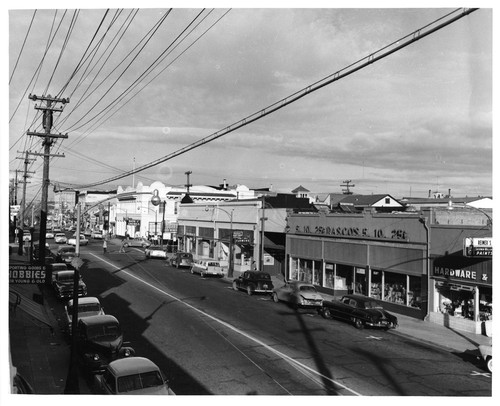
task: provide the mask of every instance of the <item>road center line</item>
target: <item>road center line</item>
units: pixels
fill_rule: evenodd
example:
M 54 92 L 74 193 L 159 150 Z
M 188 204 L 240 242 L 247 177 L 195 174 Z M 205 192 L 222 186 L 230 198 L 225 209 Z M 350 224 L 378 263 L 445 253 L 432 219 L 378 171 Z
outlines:
M 273 348 L 260 340 L 224 321 L 201 310 L 189 304 L 142 279 L 127 271 L 90 252 L 87 254 L 89 254 L 103 262 L 135 279 L 145 285 L 180 303 L 220 324 L 238 334 L 246 338 L 263 347 L 272 353 L 291 363 L 320 377 L 329 381 L 356 396 L 362 396 L 361 394 L 334 380 L 322 374 L 310 367 Z

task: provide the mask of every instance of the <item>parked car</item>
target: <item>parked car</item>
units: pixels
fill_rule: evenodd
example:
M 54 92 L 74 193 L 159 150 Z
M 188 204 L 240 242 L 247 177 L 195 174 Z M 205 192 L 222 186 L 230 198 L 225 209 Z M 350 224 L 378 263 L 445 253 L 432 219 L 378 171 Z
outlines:
M 191 267 L 191 273 L 198 273 L 202 278 L 206 275 L 212 275 L 221 277 L 225 275 L 224 274 L 220 262 L 212 259 L 203 259 L 194 262 Z
M 123 241 L 123 245 L 125 248 L 130 247 L 137 247 L 146 248 L 150 246 L 151 246 L 151 242 L 146 239 L 142 237 L 135 237 L 137 238 L 133 238 L 126 240 Z
M 52 285 L 55 291 L 56 295 L 59 299 L 69 299 L 73 297 L 74 287 L 74 280 L 75 270 L 63 270 L 63 271 L 52 272 Z M 78 296 L 87 296 L 87 289 L 86 285 L 80 275 L 78 283 Z
M 56 257 L 59 262 L 70 263 L 76 255 L 76 250 L 75 246 L 69 245 L 63 245 L 65 246 L 60 246 L 57 251 Z
M 170 262 L 172 266 L 176 266 L 177 268 L 182 267 L 191 267 L 193 263 L 193 255 L 190 253 L 182 252 L 178 252 L 171 258 Z
M 373 327 L 380 327 L 385 329 L 396 328 L 398 324 L 397 317 L 384 310 L 382 305 L 372 298 L 366 296 L 355 294 L 343 296 L 340 300 L 324 301 L 321 313 L 324 318 L 337 318 L 349 321 L 353 323 L 355 327 L 360 329 L 366 326 Z
M 69 270 L 68 266 L 66 263 L 62 262 L 53 262 L 46 265 L 46 271 L 47 277 L 49 281 L 52 281 L 52 276 L 55 272 Z
M 28 230 L 23 230 L 23 241 L 26 242 L 30 242 L 31 240 L 31 232 Z
M 80 234 L 79 245 L 82 246 L 84 245 L 88 245 L 89 241 L 85 236 L 84 234 Z M 74 235 L 74 236 L 69 239 L 68 239 L 67 243 L 70 245 L 72 245 L 76 246 L 76 235 Z
M 255 293 L 265 293 L 272 294 L 273 292 L 274 286 L 271 280 L 270 274 L 260 271 L 246 271 L 237 278 L 233 280 L 233 289 L 237 291 L 238 290 L 245 290 L 249 296 Z
M 87 296 L 78 299 L 78 305 L 77 316 L 78 320 L 84 317 L 88 317 L 98 315 L 105 315 L 104 310 L 100 303 L 99 299 L 95 297 L 91 297 Z M 64 319 L 66 327 L 68 334 L 72 335 L 73 303 L 73 298 L 65 305 L 64 312 Z
M 146 259 L 153 258 L 167 258 L 167 256 L 166 247 L 162 246 L 152 246 L 154 245 L 147 247 L 145 250 L 145 257 Z
M 110 362 L 102 375 L 95 375 L 97 389 L 100 393 L 114 395 L 176 395 L 169 387 L 158 366 L 149 359 L 142 357 L 133 357 L 120 359 Z
M 62 229 L 59 227 L 55 227 L 51 230 L 55 233 L 59 233 L 62 232 Z
M 90 229 L 85 229 L 83 232 L 83 233 L 85 236 L 86 237 L 91 237 L 92 233 L 92 230 Z
M 315 286 L 309 283 L 297 281 L 286 281 L 282 287 L 274 289 L 272 295 L 274 302 L 278 303 L 280 301 L 286 302 L 296 309 L 301 308 L 321 309 L 323 302 L 323 298 L 320 293 L 316 290 Z
M 101 230 L 94 230 L 91 235 L 91 238 L 96 239 L 103 239 L 103 234 Z
M 48 231 L 47 233 L 46 231 L 46 239 L 54 239 L 55 236 L 53 232 L 52 231 Z
M 55 243 L 60 244 L 66 244 L 67 242 L 67 238 L 65 234 L 63 233 L 56 233 L 54 237 L 54 239 Z
M 122 329 L 118 321 L 113 315 L 96 315 L 82 318 L 78 321 L 77 334 L 77 350 L 84 369 L 87 373 L 101 373 L 105 371 L 107 365 L 111 362 L 117 359 L 133 356 L 135 352 L 130 346 L 124 346 Z

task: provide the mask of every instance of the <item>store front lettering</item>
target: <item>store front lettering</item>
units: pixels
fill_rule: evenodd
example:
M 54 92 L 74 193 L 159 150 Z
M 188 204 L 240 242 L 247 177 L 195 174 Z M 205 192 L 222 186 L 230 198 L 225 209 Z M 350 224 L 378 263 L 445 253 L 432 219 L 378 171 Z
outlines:
M 398 240 L 408 240 L 408 235 L 405 230 L 397 229 L 391 230 L 388 234 L 382 229 L 374 229 L 354 227 L 344 227 L 314 226 L 314 227 L 307 225 L 303 226 L 297 225 L 295 228 L 295 233 L 300 234 L 309 234 L 344 237 L 359 238 L 395 239 Z
M 476 280 L 476 271 L 467 270 L 461 269 L 455 269 L 443 267 L 435 267 L 434 270 L 434 275 L 437 276 L 453 277 L 465 279 Z

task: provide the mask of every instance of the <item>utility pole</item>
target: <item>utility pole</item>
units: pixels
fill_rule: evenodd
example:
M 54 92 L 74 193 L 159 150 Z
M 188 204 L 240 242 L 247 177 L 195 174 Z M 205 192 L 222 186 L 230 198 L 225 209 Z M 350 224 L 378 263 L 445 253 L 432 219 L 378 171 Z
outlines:
M 354 183 L 353 185 L 349 184 L 353 181 L 349 180 L 344 180 L 344 183 L 339 186 L 344 187 L 346 188 L 344 189 L 343 190 L 343 194 L 347 195 L 351 195 L 353 194 L 350 190 L 349 188 L 351 187 L 355 187 Z
M 51 131 L 53 124 L 53 112 L 62 112 L 64 107 L 53 107 L 58 103 L 64 104 L 69 103 L 69 99 L 64 99 L 54 98 L 49 95 L 39 97 L 31 94 L 27 97 L 34 101 L 39 100 L 45 103 L 45 106 L 39 106 L 35 105 L 35 109 L 43 111 L 43 117 L 42 124 L 45 132 L 41 133 L 28 131 L 26 135 L 42 137 L 44 140 L 42 144 L 44 147 L 44 153 L 42 154 L 44 158 L 42 186 L 41 207 L 40 211 L 39 260 L 43 266 L 45 259 L 46 227 L 47 220 L 48 200 L 48 190 L 50 182 L 49 175 L 49 164 L 51 156 L 61 156 L 59 155 L 50 155 L 50 149 L 54 139 L 61 138 L 68 138 L 68 134 L 52 134 Z
M 262 215 L 260 219 L 261 223 L 261 229 L 260 244 L 259 265 L 260 271 L 264 271 L 264 252 L 265 230 L 265 221 L 269 219 L 265 216 L 265 198 L 263 195 L 262 200 Z
M 24 213 L 26 209 L 26 186 L 28 182 L 27 179 L 30 176 L 27 174 L 34 174 L 34 172 L 30 171 L 28 171 L 28 165 L 30 162 L 36 160 L 28 158 L 30 152 L 26 150 L 25 154 L 24 163 L 24 170 L 23 179 L 24 180 L 19 183 L 23 183 L 22 204 L 20 210 L 20 220 L 19 218 L 20 227 L 23 228 L 24 226 L 24 221 L 25 215 Z M 17 195 L 17 190 L 16 192 L 16 197 Z M 19 158 L 17 159 L 21 159 L 23 158 Z M 19 150 L 18 153 L 20 153 Z M 17 196 L 16 199 L 17 201 Z
M 187 189 L 187 194 L 189 194 L 189 188 L 193 185 L 191 184 L 190 183 L 190 174 L 192 174 L 192 171 L 188 171 L 184 173 L 187 175 L 187 184 L 185 185 Z

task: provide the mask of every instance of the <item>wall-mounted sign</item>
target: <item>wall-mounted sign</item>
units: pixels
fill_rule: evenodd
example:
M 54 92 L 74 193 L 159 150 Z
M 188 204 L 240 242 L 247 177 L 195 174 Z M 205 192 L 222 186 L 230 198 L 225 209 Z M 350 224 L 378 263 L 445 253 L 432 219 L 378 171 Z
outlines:
M 9 268 L 9 283 L 14 284 L 40 284 L 45 282 L 46 274 L 46 267 L 39 265 L 10 265 Z
M 464 238 L 464 242 L 463 255 L 467 257 L 492 257 L 492 238 L 490 237 L 472 238 L 468 237 Z

